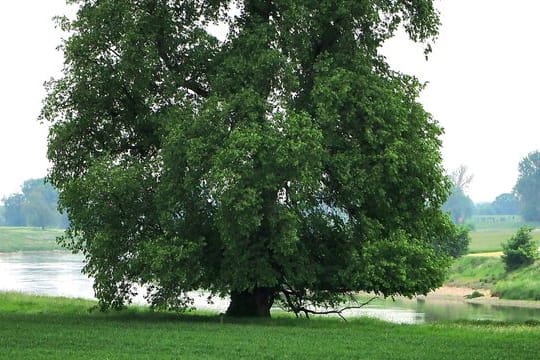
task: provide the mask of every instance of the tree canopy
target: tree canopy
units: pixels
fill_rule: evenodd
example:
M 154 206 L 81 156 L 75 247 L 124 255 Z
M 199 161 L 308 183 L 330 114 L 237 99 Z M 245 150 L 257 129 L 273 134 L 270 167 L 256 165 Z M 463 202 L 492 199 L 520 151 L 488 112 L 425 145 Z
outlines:
M 514 193 L 503 193 L 498 195 L 494 201 L 490 203 L 484 203 L 476 204 L 474 213 L 477 215 L 520 215 L 521 211 L 520 210 L 519 200 Z
M 136 284 L 147 285 L 149 301 L 155 306 L 181 308 L 190 305 L 189 291 L 201 289 L 232 298 L 227 314 L 268 316 L 274 300 L 295 312 L 311 305 L 334 305 L 349 293 L 363 289 L 387 296 L 425 293 L 441 285 L 449 257 L 442 245 L 454 235 L 455 228 L 440 210 L 451 186 L 440 164 L 441 128 L 416 100 L 423 86 L 417 79 L 391 70 L 378 48 L 403 25 L 412 40 L 423 43 L 428 53 L 438 30 L 439 18 L 431 0 L 405 1 L 310 0 L 236 1 L 205 0 L 167 1 L 163 0 L 77 1 L 81 6 L 74 20 L 60 19 L 61 27 L 70 34 L 63 46 L 65 65 L 63 77 L 50 82 L 41 117 L 51 122 L 48 155 L 53 165 L 48 177 L 60 191 L 60 203 L 68 212 L 71 224 L 63 244 L 86 255 L 85 272 L 95 278 L 95 291 L 103 308 L 121 306 L 132 297 Z M 210 23 L 227 24 L 228 31 L 221 40 L 209 31 Z
M 540 221 L 540 151 L 535 151 L 528 154 L 519 164 L 519 170 L 518 179 L 514 189 L 514 191 L 519 201 L 522 215 L 526 221 Z

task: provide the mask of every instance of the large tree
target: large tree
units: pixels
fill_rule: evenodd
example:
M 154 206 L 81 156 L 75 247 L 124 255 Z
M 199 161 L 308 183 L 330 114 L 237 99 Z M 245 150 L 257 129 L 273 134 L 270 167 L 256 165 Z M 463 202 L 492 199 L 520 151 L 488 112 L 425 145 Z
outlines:
M 522 214 L 525 220 L 532 221 L 540 221 L 540 151 L 535 151 L 528 154 L 519 164 L 519 171 L 517 183 L 514 188 L 514 192 L 519 200 Z
M 85 272 L 95 278 L 95 291 L 103 308 L 121 306 L 132 297 L 136 284 L 148 285 L 148 299 L 153 305 L 179 308 L 191 304 L 186 292 L 201 289 L 232 298 L 227 314 L 267 316 L 275 299 L 297 312 L 307 304 L 334 305 L 346 294 L 363 289 L 385 295 L 425 293 L 441 285 L 449 259 L 443 243 L 454 235 L 454 227 L 440 209 L 450 187 L 440 163 L 440 127 L 416 100 L 423 86 L 414 78 L 391 70 L 378 50 L 402 24 L 413 41 L 424 42 L 428 51 L 440 22 L 431 0 L 330 1 L 294 0 L 246 0 L 242 1 L 198 0 L 172 1 L 159 0 L 81 1 L 75 20 L 60 19 L 61 26 L 70 34 L 64 45 L 65 65 L 63 78 L 50 82 L 42 116 L 51 123 L 48 155 L 53 165 L 48 177 L 61 192 L 60 199 L 72 222 L 63 244 L 86 255 Z M 209 23 L 228 24 L 228 31 L 221 40 L 209 33 Z

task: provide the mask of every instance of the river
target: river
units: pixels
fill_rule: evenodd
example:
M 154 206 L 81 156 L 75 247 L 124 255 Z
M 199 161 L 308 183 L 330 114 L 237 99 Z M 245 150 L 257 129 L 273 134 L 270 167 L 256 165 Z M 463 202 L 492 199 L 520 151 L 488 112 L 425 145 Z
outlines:
M 92 280 L 80 273 L 84 262 L 82 256 L 60 251 L 0 253 L 0 290 L 6 291 L 13 290 L 27 293 L 93 299 Z M 489 320 L 512 321 L 540 320 L 540 309 L 533 309 L 471 304 L 457 300 L 432 300 L 428 297 L 426 301 L 416 301 L 416 299 L 378 300 L 359 310 L 351 310 L 345 313 L 345 317 L 358 316 L 369 316 L 396 323 L 421 323 L 448 320 Z M 227 299 L 214 299 L 213 304 L 207 304 L 205 294 L 193 293 L 196 307 L 223 312 L 227 306 Z M 135 299 L 135 303 L 144 303 L 142 296 Z

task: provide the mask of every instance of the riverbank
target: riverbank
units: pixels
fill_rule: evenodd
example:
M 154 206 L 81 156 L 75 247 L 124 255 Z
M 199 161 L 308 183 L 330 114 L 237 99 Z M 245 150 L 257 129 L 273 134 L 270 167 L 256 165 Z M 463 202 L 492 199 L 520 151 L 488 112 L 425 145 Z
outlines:
M 46 229 L 26 227 L 0 227 L 0 252 L 33 251 L 41 251 L 62 250 L 61 246 L 56 243 L 56 238 L 63 235 L 64 231 L 63 229 Z
M 519 300 L 505 299 L 492 295 L 490 289 L 484 288 L 456 287 L 448 286 L 444 286 L 428 294 L 425 298 L 431 302 L 444 301 L 458 301 L 471 304 L 486 305 L 502 307 L 514 307 L 536 309 L 540 309 L 540 301 L 534 300 Z
M 438 359 L 535 358 L 540 350 L 540 326 L 533 324 L 474 322 L 444 323 L 420 325 L 399 325 L 363 318 L 344 322 L 340 319 L 318 318 L 313 320 L 299 319 L 284 315 L 271 319 L 231 319 L 205 313 L 176 314 L 169 312 L 154 312 L 142 307 L 130 307 L 127 311 L 104 313 L 89 310 L 96 302 L 75 299 L 53 298 L 0 292 L 0 342 L 2 346 L 0 357 L 5 359 L 26 358 L 54 359 L 61 358 L 93 359 L 97 358 L 132 359 L 144 358 L 221 359 L 266 359 L 281 358 L 302 359 L 355 358 L 378 359 Z
M 445 285 L 455 287 L 462 287 L 476 289 L 489 289 L 491 293 L 496 297 L 507 300 L 540 300 L 540 262 L 538 261 L 531 265 L 508 272 L 506 270 L 503 262 L 500 256 L 466 256 L 456 260 L 450 269 L 447 281 Z

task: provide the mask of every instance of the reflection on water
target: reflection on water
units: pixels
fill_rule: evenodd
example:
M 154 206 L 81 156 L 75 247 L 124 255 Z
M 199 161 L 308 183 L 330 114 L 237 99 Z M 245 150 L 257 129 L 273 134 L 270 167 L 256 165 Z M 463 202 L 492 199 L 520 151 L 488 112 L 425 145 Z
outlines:
M 83 256 L 58 251 L 38 252 L 0 253 L 0 290 L 13 290 L 28 293 L 94 299 L 92 280 L 80 273 L 83 263 Z M 344 317 L 363 316 L 369 316 L 397 323 L 408 323 L 413 324 L 446 320 L 481 320 L 520 321 L 533 320 L 540 321 L 540 310 L 469 304 L 462 301 L 442 301 L 428 298 L 424 301 L 418 302 L 414 299 L 382 300 L 376 300 L 364 308 L 344 311 Z M 192 293 L 197 308 L 224 312 L 228 304 L 226 299 L 214 298 L 212 304 L 208 304 L 204 293 Z M 133 302 L 144 303 L 144 297 L 140 296 Z
M 527 321 L 531 320 L 540 321 L 540 309 L 509 307 L 468 303 L 457 299 L 449 299 L 445 300 L 437 299 L 430 299 L 429 297 L 424 301 L 417 301 L 414 299 L 398 298 L 395 302 L 389 299 L 385 300 L 378 300 L 370 305 L 370 308 L 378 308 L 385 316 L 374 316 L 385 320 L 386 312 L 390 309 L 400 309 L 399 316 L 403 316 L 402 321 L 389 320 L 393 322 L 408 323 L 418 323 L 444 321 L 469 320 L 494 321 Z M 408 316 L 406 316 L 406 311 L 409 311 Z

